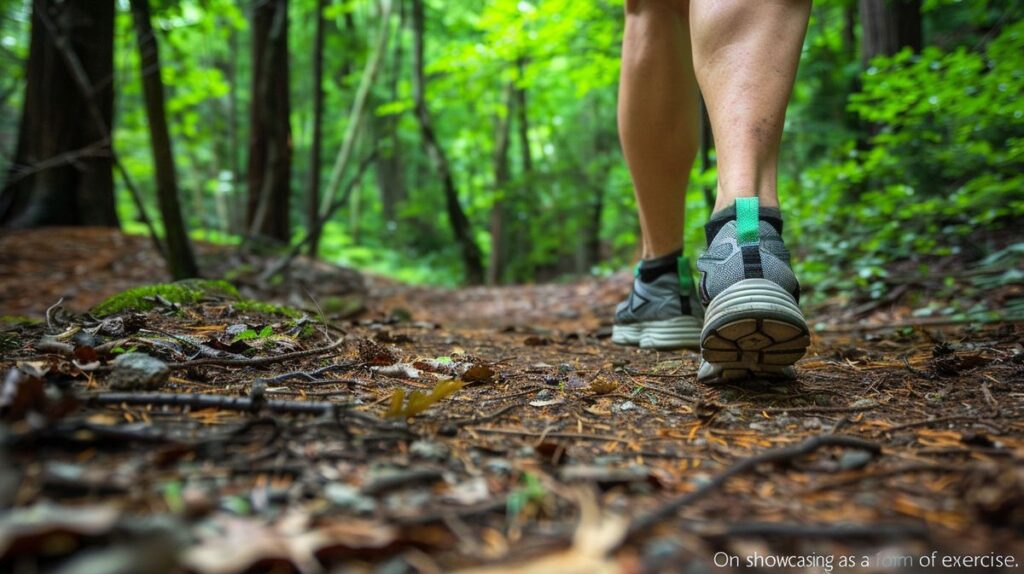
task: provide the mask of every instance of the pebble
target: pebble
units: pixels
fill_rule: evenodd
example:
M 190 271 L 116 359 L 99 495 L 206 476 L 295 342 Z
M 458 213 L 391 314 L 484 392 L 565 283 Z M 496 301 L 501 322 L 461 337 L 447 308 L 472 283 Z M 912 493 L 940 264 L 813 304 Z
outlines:
M 165 362 L 144 353 L 131 352 L 120 355 L 113 361 L 113 369 L 107 380 L 112 389 L 123 390 L 146 390 L 158 388 L 167 381 L 170 371 Z
M 535 396 L 535 400 L 548 400 L 552 398 L 554 394 L 551 390 L 545 389 L 540 390 Z
M 613 410 L 620 412 L 623 412 L 633 410 L 637 408 L 636 404 L 631 401 L 627 400 L 614 406 Z
M 366 514 L 373 513 L 376 509 L 377 505 L 376 500 L 368 496 L 361 494 L 360 489 L 347 483 L 335 482 L 330 482 L 324 489 L 324 497 L 333 505 L 339 509 L 361 514 Z
M 843 470 L 852 470 L 860 468 L 868 464 L 874 457 L 870 452 L 859 450 L 853 450 L 844 452 L 839 461 L 839 467 Z
M 450 450 L 447 445 L 437 442 L 425 440 L 418 440 L 411 443 L 409 450 L 410 454 L 415 457 L 428 460 L 444 460 L 448 457 Z

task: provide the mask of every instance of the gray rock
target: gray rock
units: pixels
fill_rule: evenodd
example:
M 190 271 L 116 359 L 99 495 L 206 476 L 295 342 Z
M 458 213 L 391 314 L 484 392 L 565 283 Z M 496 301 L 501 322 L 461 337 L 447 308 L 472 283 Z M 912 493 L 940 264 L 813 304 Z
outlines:
M 144 353 L 131 352 L 120 355 L 113 362 L 113 369 L 107 380 L 112 389 L 123 390 L 151 390 L 159 387 L 167 381 L 170 371 L 165 362 Z
M 863 467 L 869 463 L 874 457 L 872 453 L 862 450 L 852 450 L 844 452 L 839 461 L 839 467 L 843 470 L 853 470 Z
M 547 389 L 543 389 L 536 394 L 535 397 L 536 400 L 546 400 L 550 399 L 554 396 L 553 392 Z
M 623 412 L 633 410 L 637 408 L 636 404 L 631 401 L 627 400 L 623 402 L 615 405 L 614 405 L 612 410 L 614 411 Z
M 330 482 L 324 489 L 324 497 L 334 506 L 341 510 L 352 512 L 359 514 L 368 514 L 373 513 L 376 509 L 377 503 L 375 499 L 361 493 L 359 488 L 346 483 L 336 482 Z
M 450 450 L 447 445 L 438 442 L 423 440 L 418 440 L 411 443 L 409 452 L 414 457 L 430 460 L 436 460 L 440 461 L 444 460 L 448 457 Z

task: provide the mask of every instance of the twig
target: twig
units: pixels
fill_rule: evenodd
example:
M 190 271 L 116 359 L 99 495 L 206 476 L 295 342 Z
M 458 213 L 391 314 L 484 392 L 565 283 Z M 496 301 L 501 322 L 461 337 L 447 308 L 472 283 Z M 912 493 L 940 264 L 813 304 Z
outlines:
M 906 369 L 911 373 L 918 377 L 922 378 L 926 380 L 933 380 L 936 378 L 933 374 L 922 371 L 912 366 L 909 362 L 907 354 L 902 354 L 901 359 Z
M 904 474 L 911 474 L 925 472 L 948 472 L 962 470 L 954 467 L 925 463 L 919 463 L 872 473 L 864 473 L 850 478 L 832 481 L 822 484 L 810 489 L 810 492 L 820 492 L 853 485 L 866 480 L 887 478 Z
M 540 432 L 514 429 L 494 428 L 473 428 L 473 432 L 479 432 L 491 434 L 498 434 L 545 438 L 570 439 L 628 443 L 632 439 L 603 435 L 595 435 L 583 433 L 557 432 Z
M 320 382 L 319 375 L 335 370 L 344 370 L 359 365 L 357 361 L 347 361 L 330 365 L 311 371 L 294 371 L 266 378 L 260 378 L 261 381 L 268 383 L 279 383 L 295 378 L 304 378 L 308 382 Z
M 832 525 L 824 524 L 820 525 L 781 523 L 735 523 L 718 527 L 713 527 L 707 530 L 699 529 L 696 534 L 708 538 L 725 538 L 754 537 L 769 538 L 778 537 L 808 539 L 876 539 L 911 538 L 927 538 L 929 534 L 927 528 L 919 524 L 886 523 L 857 525 L 836 524 Z
M 881 453 L 882 447 L 878 444 L 854 437 L 839 435 L 817 435 L 798 444 L 766 451 L 758 455 L 745 458 L 737 462 L 694 491 L 664 502 L 655 509 L 635 519 L 630 525 L 628 537 L 633 537 L 677 514 L 679 510 L 702 498 L 712 491 L 722 488 L 731 478 L 752 471 L 762 464 L 788 462 L 806 456 L 825 446 L 834 446 L 864 450 L 876 455 Z
M 669 390 L 651 386 L 649 386 L 633 379 L 631 380 L 632 384 L 649 391 L 670 397 L 685 403 L 693 403 L 697 401 L 697 399 L 686 397 Z
M 871 410 L 879 406 L 876 402 L 870 405 L 858 406 L 817 406 L 795 407 L 775 407 L 758 409 L 758 412 L 771 413 L 786 413 L 790 414 L 799 413 L 853 413 Z
M 986 421 L 981 419 L 977 416 L 963 415 L 952 415 L 950 416 L 938 417 L 931 419 L 916 421 L 895 426 L 879 430 L 876 434 L 889 433 L 914 428 L 930 426 L 936 424 L 941 424 L 957 422 L 971 422 L 979 424 L 986 424 Z M 1005 415 L 998 413 L 986 418 L 1014 418 L 1018 415 Z
M 279 355 L 246 359 L 230 359 L 208 358 L 167 364 L 170 369 L 186 369 L 201 366 L 220 366 L 224 367 L 241 366 L 262 366 L 310 356 L 329 353 L 344 344 L 346 339 L 342 338 L 327 346 L 313 349 L 292 352 Z
M 490 421 L 496 419 L 509 412 L 523 405 L 519 403 L 514 403 L 501 408 L 489 414 L 473 417 L 457 417 L 439 420 L 438 422 L 442 424 L 449 423 L 463 424 L 472 425 Z

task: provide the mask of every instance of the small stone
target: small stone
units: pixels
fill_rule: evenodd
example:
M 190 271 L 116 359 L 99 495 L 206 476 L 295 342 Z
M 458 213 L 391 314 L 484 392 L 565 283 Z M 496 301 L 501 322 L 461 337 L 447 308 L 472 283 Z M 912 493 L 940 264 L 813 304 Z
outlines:
M 328 483 L 324 490 L 324 497 L 333 505 L 339 509 L 360 514 L 368 514 L 375 511 L 377 504 L 375 500 L 368 496 L 361 494 L 360 489 L 347 483 L 336 482 Z
M 508 460 L 500 458 L 492 458 L 486 462 L 485 467 L 486 470 L 492 473 L 499 474 L 509 474 L 512 469 L 512 465 Z
M 849 406 L 852 408 L 866 408 L 871 407 L 875 405 L 875 401 L 871 399 L 867 398 L 863 398 L 854 402 Z
M 146 390 L 158 388 L 167 381 L 170 371 L 165 362 L 144 353 L 131 352 L 120 355 L 113 361 L 113 369 L 107 380 L 112 389 L 123 390 Z
M 450 450 L 447 445 L 437 442 L 425 440 L 418 440 L 411 443 L 409 451 L 412 456 L 423 459 L 432 460 L 444 460 L 448 457 Z
M 763 432 L 770 430 L 770 425 L 764 422 L 753 422 L 748 425 L 750 429 Z
M 612 407 L 614 411 L 623 412 L 636 409 L 637 408 L 636 404 L 631 401 L 627 400 Z
M 535 395 L 535 399 L 539 401 L 549 400 L 555 395 L 552 391 L 547 389 L 543 389 Z
M 850 451 L 844 452 L 839 461 L 839 466 L 841 470 L 852 470 L 861 468 L 868 464 L 874 457 L 872 453 L 862 450 L 852 450 Z
M 806 429 L 817 429 L 821 427 L 821 422 L 819 418 L 815 417 L 811 417 L 803 421 L 803 427 Z

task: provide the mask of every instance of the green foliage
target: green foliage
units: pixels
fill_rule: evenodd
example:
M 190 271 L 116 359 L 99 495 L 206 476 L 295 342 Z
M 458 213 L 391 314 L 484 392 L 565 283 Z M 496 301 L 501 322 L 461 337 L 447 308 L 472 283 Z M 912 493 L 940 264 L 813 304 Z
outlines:
M 992 229 L 1009 224 L 1024 211 L 1024 106 L 1021 102 L 1021 87 L 1024 83 L 1024 22 L 1018 20 L 1007 25 L 980 51 L 961 46 L 948 51 L 931 45 L 918 55 L 905 50 L 891 57 L 876 58 L 861 77 L 862 91 L 851 94 L 847 108 L 871 133 L 861 143 L 851 136 L 827 146 L 827 156 L 804 171 L 799 181 L 789 181 L 791 191 L 803 199 L 796 207 L 798 232 L 807 251 L 802 275 L 820 290 L 859 288 L 880 296 L 890 261 L 949 255 L 962 250 L 964 238 L 980 227 Z M 835 266 L 853 268 L 854 274 L 835 275 Z M 821 209 L 822 204 L 838 208 Z
M 191 279 L 169 284 L 155 284 L 132 288 L 107 298 L 90 311 L 99 318 L 128 310 L 143 311 L 154 308 L 158 303 L 158 297 L 172 303 L 186 304 L 194 303 L 208 297 L 238 299 L 240 296 L 236 288 L 226 281 Z
M 1013 224 L 1024 209 L 1024 122 L 1021 99 L 1024 47 L 1020 2 L 926 0 L 923 4 L 926 49 L 916 56 L 908 51 L 861 66 L 858 41 L 862 32 L 854 0 L 815 1 L 787 120 L 780 170 L 780 186 L 789 240 L 805 284 L 819 293 L 857 289 L 881 295 L 892 261 L 911 259 L 927 265 L 928 258 L 956 253 L 973 230 Z M 491 215 L 499 207 L 504 217 L 504 281 L 556 279 L 572 273 L 609 273 L 632 263 L 639 240 L 635 197 L 617 140 L 616 111 L 623 0 L 481 0 L 473 2 L 426 1 L 427 102 L 473 232 L 487 259 L 492 248 Z M 243 236 L 247 194 L 244 183 L 252 75 L 250 26 L 244 5 L 230 0 L 153 1 L 182 206 L 194 239 L 237 245 Z M 410 18 L 393 18 L 389 51 L 374 89 L 354 158 L 372 153 L 395 162 L 371 167 L 345 207 L 324 229 L 320 253 L 330 260 L 410 282 L 458 285 L 464 277 L 437 174 L 425 152 L 413 109 Z M 333 0 L 326 7 L 323 155 L 320 165 L 310 165 L 314 0 L 290 0 L 288 28 L 293 171 L 291 211 L 297 239 L 303 235 L 305 195 L 311 175 L 325 181 L 349 121 L 348 114 L 380 18 L 377 0 Z M 150 215 L 157 212 L 137 49 L 130 13 L 120 3 L 115 38 L 117 100 L 114 138 L 120 159 L 139 186 Z M 30 3 L 0 1 L 0 172 L 6 174 L 23 93 L 9 88 L 24 82 L 23 60 L 27 56 Z M 687 190 L 685 244 L 691 257 L 703 247 L 702 226 L 709 212 L 702 190 L 716 187 L 714 166 L 697 166 Z M 496 182 L 496 134 L 507 121 L 510 133 L 508 182 Z M 117 204 L 125 230 L 145 234 L 129 194 L 121 187 Z M 235 309 L 297 317 L 298 311 L 242 301 Z M 526 95 L 526 123 L 505 95 L 510 85 Z M 358 301 L 321 301 L 325 311 L 345 314 Z M 387 196 L 386 170 L 395 170 L 397 197 Z M 601 260 L 592 261 L 587 248 L 596 244 Z
M 272 304 L 261 301 L 248 299 L 233 303 L 234 310 L 240 312 L 252 312 L 275 315 L 280 315 L 294 319 L 298 319 L 306 314 L 302 311 L 291 306 Z
M 242 341 L 258 339 L 264 339 L 273 336 L 273 329 L 271 325 L 266 325 L 258 332 L 253 329 L 246 329 L 239 333 L 232 339 L 231 343 Z

